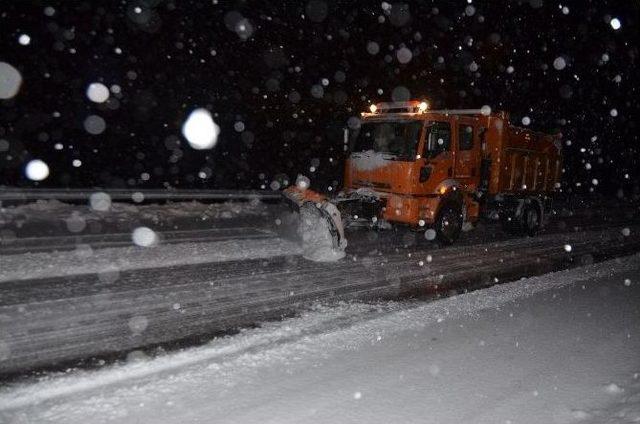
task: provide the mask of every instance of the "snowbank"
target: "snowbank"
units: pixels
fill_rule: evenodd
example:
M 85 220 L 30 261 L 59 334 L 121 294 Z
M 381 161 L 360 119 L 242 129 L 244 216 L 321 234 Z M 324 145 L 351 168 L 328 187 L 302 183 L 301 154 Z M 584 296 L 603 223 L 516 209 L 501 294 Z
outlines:
M 300 213 L 298 230 L 298 234 L 302 242 L 302 254 L 304 258 L 318 262 L 333 262 L 343 258 L 345 255 L 346 242 L 343 247 L 335 247 L 333 237 L 330 231 L 330 225 L 326 218 L 319 209 L 311 205 L 307 205 L 300 208 Z
M 185 217 L 197 217 L 204 220 L 211 219 L 229 219 L 240 215 L 245 216 L 263 216 L 267 214 L 267 206 L 258 200 L 246 202 L 229 202 L 209 204 L 200 203 L 196 201 L 138 205 L 129 203 L 111 202 L 108 198 L 105 207 L 92 207 L 88 205 L 77 205 L 65 203 L 55 200 L 39 200 L 35 202 L 14 206 L 8 206 L 0 207 L 0 225 L 10 223 L 16 220 L 22 221 L 43 220 L 51 221 L 56 220 L 66 220 L 72 217 L 86 221 L 102 220 L 109 221 L 131 221 L 135 220 L 160 221 Z
M 88 245 L 79 245 L 73 251 L 60 251 L 0 256 L 0 284 L 5 281 L 32 279 L 65 276 L 89 273 L 109 274 L 127 270 L 169 267 L 180 265 L 264 258 L 283 255 L 294 255 L 302 253 L 297 243 L 274 237 L 262 239 L 237 239 L 213 242 L 179 243 L 146 247 L 135 246 L 111 248 L 93 249 Z

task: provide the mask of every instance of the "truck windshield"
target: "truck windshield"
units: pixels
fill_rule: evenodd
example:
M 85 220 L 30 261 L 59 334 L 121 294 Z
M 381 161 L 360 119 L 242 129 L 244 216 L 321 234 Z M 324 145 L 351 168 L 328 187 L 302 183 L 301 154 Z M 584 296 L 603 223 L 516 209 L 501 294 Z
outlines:
M 379 153 L 385 153 L 394 156 L 400 160 L 412 160 L 415 158 L 418 141 L 423 123 L 420 121 L 411 121 L 407 122 L 387 122 L 363 123 L 354 135 L 355 142 L 353 152 L 373 151 Z

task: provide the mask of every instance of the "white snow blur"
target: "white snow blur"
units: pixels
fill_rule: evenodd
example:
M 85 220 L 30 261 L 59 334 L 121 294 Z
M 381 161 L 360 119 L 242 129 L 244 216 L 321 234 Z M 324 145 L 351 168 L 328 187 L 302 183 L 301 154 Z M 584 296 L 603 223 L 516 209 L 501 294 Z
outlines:
M 29 45 L 31 41 L 31 37 L 27 34 L 21 34 L 18 39 L 20 45 L 26 46 Z
M 182 129 L 182 133 L 189 143 L 191 147 L 198 150 L 209 149 L 213 148 L 217 142 L 220 131 L 219 127 L 213 120 L 209 111 L 203 108 L 193 110 L 187 119 L 184 123 Z
M 151 229 L 147 227 L 139 227 L 134 229 L 132 233 L 132 241 L 137 245 L 143 247 L 151 247 L 157 245 L 159 241 L 158 235 Z
M 86 131 L 93 135 L 98 135 L 105 131 L 106 127 L 106 123 L 104 119 L 97 115 L 90 115 L 85 118 L 83 125 Z
M 435 240 L 435 239 L 437 235 L 435 230 L 430 228 L 425 231 L 424 234 L 425 239 L 430 240 L 430 241 Z
M 96 211 L 104 212 L 108 211 L 111 207 L 111 198 L 108 193 L 102 192 L 91 193 L 89 200 L 90 208 Z
M 558 57 L 554 59 L 553 65 L 556 70 L 563 70 L 566 66 L 566 60 L 561 56 Z
M 307 177 L 301 174 L 299 174 L 296 179 L 296 186 L 301 189 L 304 190 L 310 187 L 310 179 Z
M 613 18 L 612 20 L 611 18 L 610 24 L 612 28 L 612 29 L 617 30 L 621 28 L 621 23 L 619 19 L 617 18 Z
M 109 90 L 104 84 L 95 82 L 97 83 L 92 83 L 87 87 L 86 94 L 89 99 L 93 102 L 98 103 L 103 103 L 107 101 L 110 95 Z
M 401 47 L 396 53 L 396 54 L 398 61 L 402 64 L 406 64 L 410 62 L 413 56 L 412 51 L 405 47 Z
M 0 99 L 6 100 L 14 97 L 18 92 L 22 83 L 22 76 L 18 70 L 10 64 L 5 62 L 0 61 Z
M 47 178 L 49 174 L 49 168 L 47 164 L 43 161 L 39 159 L 33 159 L 26 164 L 25 170 L 25 174 L 30 180 L 35 181 L 41 181 Z

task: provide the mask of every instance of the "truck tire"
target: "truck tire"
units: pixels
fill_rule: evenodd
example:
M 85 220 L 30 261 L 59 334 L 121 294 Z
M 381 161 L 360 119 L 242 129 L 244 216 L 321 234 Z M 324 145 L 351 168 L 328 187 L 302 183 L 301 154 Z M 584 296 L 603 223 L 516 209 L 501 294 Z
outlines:
M 539 209 L 533 204 L 529 204 L 525 206 L 523 211 L 521 220 L 522 230 L 525 234 L 529 236 L 533 236 L 537 233 L 540 228 L 541 224 L 541 218 Z
M 439 243 L 443 245 L 450 245 L 458 239 L 462 228 L 462 215 L 461 208 L 453 204 L 449 203 L 444 205 L 443 205 L 438 214 L 435 224 L 436 238 Z

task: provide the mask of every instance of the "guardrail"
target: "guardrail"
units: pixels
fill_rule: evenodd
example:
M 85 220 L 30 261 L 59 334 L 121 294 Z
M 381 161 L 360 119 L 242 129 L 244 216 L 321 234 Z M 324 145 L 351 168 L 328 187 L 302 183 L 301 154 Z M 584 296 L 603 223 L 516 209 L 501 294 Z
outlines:
M 174 189 L 170 190 L 164 189 L 106 189 L 102 188 L 84 189 L 48 189 L 16 188 L 0 188 L 0 201 L 7 202 L 25 202 L 39 200 L 81 201 L 89 199 L 91 195 L 99 192 L 108 194 L 113 201 L 134 201 L 138 202 L 154 200 L 161 201 L 207 200 L 212 201 L 237 200 L 250 200 L 254 199 L 265 200 L 276 200 L 281 198 L 281 193 L 268 190 L 212 190 Z

